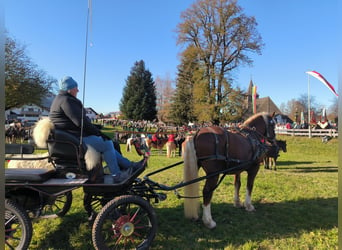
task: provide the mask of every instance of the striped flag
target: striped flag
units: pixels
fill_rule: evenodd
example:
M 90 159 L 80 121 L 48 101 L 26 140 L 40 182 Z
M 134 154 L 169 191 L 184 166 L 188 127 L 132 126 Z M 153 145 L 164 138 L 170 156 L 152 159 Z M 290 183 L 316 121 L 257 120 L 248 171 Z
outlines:
M 255 84 L 252 88 L 252 98 L 253 110 L 253 114 L 256 114 L 256 105 L 257 91 L 257 87 Z
M 330 91 L 338 97 L 338 95 L 335 90 L 333 86 L 319 73 L 315 71 L 310 71 L 306 72 L 306 73 L 316 78 L 320 81 L 326 86 L 330 89 Z

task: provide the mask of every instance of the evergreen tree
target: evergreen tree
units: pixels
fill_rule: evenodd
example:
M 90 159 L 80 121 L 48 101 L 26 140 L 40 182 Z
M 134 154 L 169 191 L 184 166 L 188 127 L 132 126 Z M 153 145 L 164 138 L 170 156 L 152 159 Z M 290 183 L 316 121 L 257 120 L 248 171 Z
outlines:
M 152 120 L 156 119 L 157 110 L 156 109 L 156 93 L 155 84 L 153 80 L 152 75 L 149 71 L 145 69 L 145 64 L 143 60 L 141 60 L 136 62 L 132 68 L 129 76 L 126 81 L 126 85 L 123 90 L 123 95 L 120 101 L 120 111 L 122 112 L 126 119 L 139 120 Z
M 176 89 L 174 94 L 172 98 L 171 107 L 170 117 L 176 125 L 184 125 L 191 121 L 192 122 L 196 120 L 196 118 L 194 115 L 193 96 L 194 76 L 194 72 L 197 66 L 196 57 L 196 53 L 194 53 L 194 48 L 195 47 L 191 46 L 185 50 L 182 55 L 181 63 L 178 67 L 178 70 L 176 82 Z

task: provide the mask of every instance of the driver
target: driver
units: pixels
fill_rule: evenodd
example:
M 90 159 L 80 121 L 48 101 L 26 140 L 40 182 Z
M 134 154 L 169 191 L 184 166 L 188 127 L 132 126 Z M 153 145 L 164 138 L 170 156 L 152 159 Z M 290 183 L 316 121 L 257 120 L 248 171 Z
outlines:
M 138 162 L 132 162 L 122 156 L 114 147 L 112 140 L 100 131 L 100 129 L 91 123 L 87 116 L 85 116 L 86 112 L 83 109 L 83 143 L 91 146 L 103 155 L 104 160 L 107 164 L 113 177 L 113 181 L 117 183 L 122 182 L 130 177 L 132 173 L 146 165 L 147 160 L 144 156 L 144 159 Z M 51 106 L 49 116 L 56 129 L 63 130 L 70 133 L 79 138 L 81 135 L 82 113 L 83 106 L 81 101 L 76 98 L 78 91 L 78 84 L 71 76 L 65 76 L 59 83 L 60 90 L 58 95 L 55 98 Z

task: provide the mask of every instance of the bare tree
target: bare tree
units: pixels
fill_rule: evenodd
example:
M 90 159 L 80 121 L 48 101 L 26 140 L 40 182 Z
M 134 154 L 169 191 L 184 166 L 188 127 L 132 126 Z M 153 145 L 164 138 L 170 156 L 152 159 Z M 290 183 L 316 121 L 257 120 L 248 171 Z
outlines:
M 328 109 L 328 119 L 331 120 L 336 121 L 338 116 L 338 98 L 334 98 L 333 102 L 329 108 Z
M 166 75 L 165 78 L 160 78 L 162 77 L 157 76 L 155 81 L 156 85 L 157 99 L 157 116 L 159 121 L 167 122 L 171 122 L 170 117 L 172 98 L 174 93 L 173 82 L 174 82 L 170 77 L 169 75 Z

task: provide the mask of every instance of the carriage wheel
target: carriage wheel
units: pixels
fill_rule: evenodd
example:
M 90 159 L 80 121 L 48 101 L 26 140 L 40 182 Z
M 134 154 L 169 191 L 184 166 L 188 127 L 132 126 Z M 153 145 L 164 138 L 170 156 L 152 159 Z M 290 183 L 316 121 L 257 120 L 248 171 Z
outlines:
M 46 205 L 43 210 L 41 215 L 42 217 L 46 216 L 45 217 L 56 215 L 60 217 L 63 217 L 69 210 L 72 204 L 72 193 L 73 192 L 69 191 L 68 192 L 61 194 L 51 200 L 51 204 Z
M 14 202 L 10 200 L 6 199 L 5 202 L 5 249 L 27 249 L 30 243 L 32 236 L 32 223 L 28 215 L 24 209 Z
M 87 212 L 89 217 L 88 220 L 92 222 L 93 224 L 93 219 L 94 221 L 96 216 L 100 211 L 104 206 L 105 206 L 108 201 L 112 200 L 113 196 L 110 197 L 112 198 L 107 198 L 103 196 L 97 195 L 93 195 L 95 194 L 85 192 L 84 197 L 84 207 Z
M 96 218 L 93 225 L 92 234 L 92 238 L 95 249 L 130 249 L 134 248 L 139 249 L 148 249 L 154 238 L 157 230 L 157 222 L 156 215 L 153 208 L 149 202 L 138 196 L 128 195 L 115 198 L 106 204 Z

